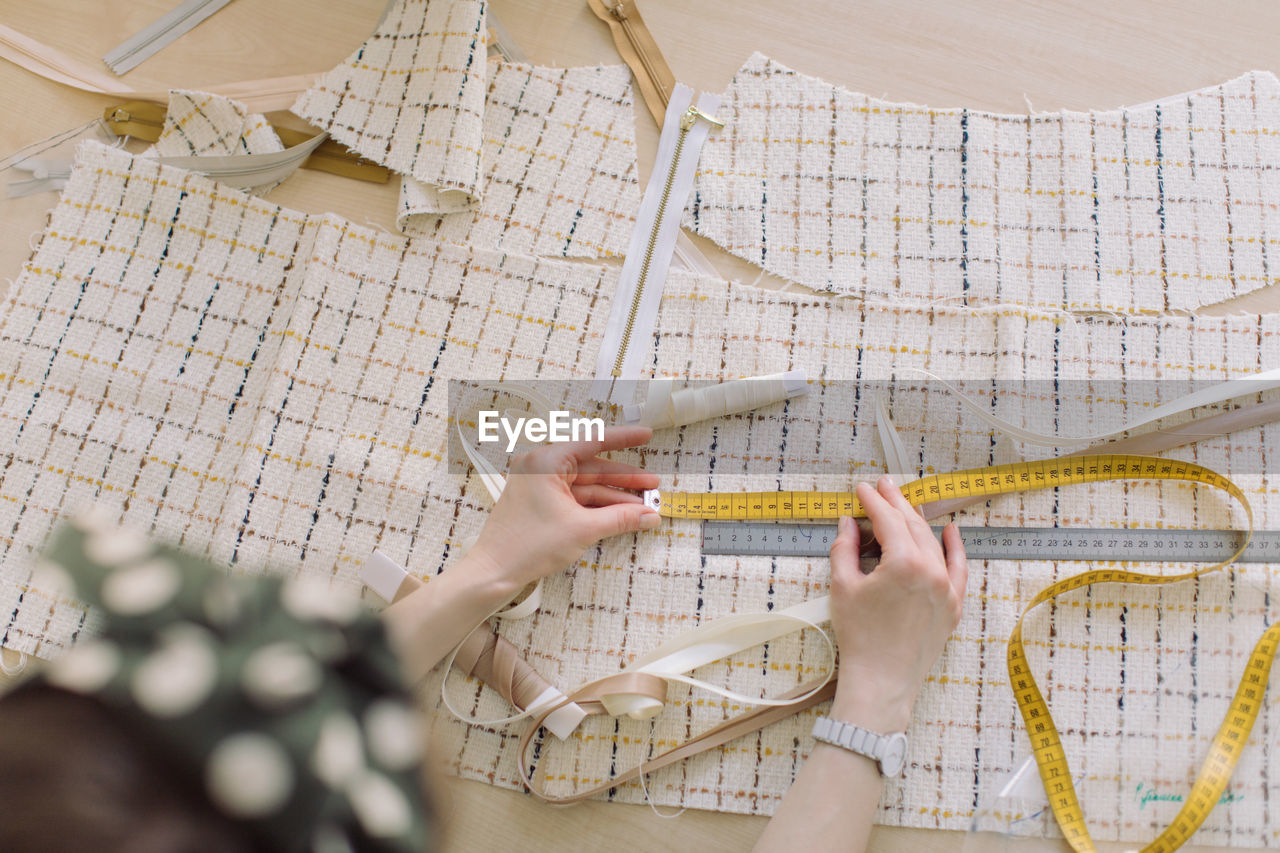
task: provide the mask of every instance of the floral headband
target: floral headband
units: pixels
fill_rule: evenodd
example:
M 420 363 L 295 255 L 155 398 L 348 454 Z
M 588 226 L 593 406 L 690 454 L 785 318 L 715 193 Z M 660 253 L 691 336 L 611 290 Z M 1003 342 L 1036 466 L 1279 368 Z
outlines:
M 236 576 L 180 551 L 152 544 L 135 534 L 88 520 L 59 532 L 39 565 L 43 580 L 97 608 L 106 619 L 99 637 L 82 641 L 30 680 L 92 697 L 145 730 L 177 763 L 201 779 L 211 804 L 271 849 L 421 851 L 431 834 L 420 782 L 421 740 L 419 721 L 380 623 L 355 600 L 323 585 L 267 576 Z

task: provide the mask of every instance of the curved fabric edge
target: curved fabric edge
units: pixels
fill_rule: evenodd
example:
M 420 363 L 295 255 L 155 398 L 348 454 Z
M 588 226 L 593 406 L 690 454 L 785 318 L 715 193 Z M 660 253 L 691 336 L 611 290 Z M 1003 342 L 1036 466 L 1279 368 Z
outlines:
M 1006 303 L 1087 313 L 1147 314 L 1194 311 L 1276 283 L 1267 257 L 1280 221 L 1272 203 L 1280 198 L 1280 81 L 1269 72 L 1251 72 L 1222 84 L 1117 110 L 1009 115 L 958 107 L 945 109 L 879 100 L 797 72 L 757 53 L 735 75 L 723 99 L 726 128 L 705 146 L 685 226 L 772 274 L 818 291 L 888 302 L 947 300 L 967 306 Z

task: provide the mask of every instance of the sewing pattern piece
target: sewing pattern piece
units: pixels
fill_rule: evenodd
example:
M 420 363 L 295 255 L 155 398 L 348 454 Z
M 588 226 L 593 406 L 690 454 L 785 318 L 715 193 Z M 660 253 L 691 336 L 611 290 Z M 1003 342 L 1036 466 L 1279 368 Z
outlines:
M 588 378 L 619 271 L 388 235 L 329 216 L 306 216 L 123 151 L 88 144 L 34 254 L 0 312 L 0 633 L 4 646 L 52 657 L 94 626 L 84 608 L 31 579 L 34 557 L 56 519 L 96 502 L 114 519 L 227 566 L 277 565 L 348 588 L 375 547 L 420 577 L 439 571 L 478 531 L 492 505 L 480 478 L 444 463 L 448 378 Z M 1033 309 L 875 306 L 805 294 L 770 292 L 672 271 L 664 291 L 652 371 L 705 381 L 802 369 L 813 381 L 808 394 L 782 402 L 768 419 L 746 413 L 658 432 L 644 459 L 672 490 L 838 489 L 880 472 L 874 396 L 851 397 L 843 380 L 900 377 L 921 369 L 945 377 L 1026 377 L 1059 389 L 1061 407 L 1091 412 L 1090 432 L 1135 416 L 1128 395 L 1088 392 L 1083 380 L 1226 379 L 1280 364 L 1280 316 L 1078 318 Z M 1179 792 L 1219 719 L 1249 651 L 1228 638 L 1259 635 L 1278 591 L 1273 566 L 1253 566 L 1165 589 L 1098 587 L 1036 610 L 1025 626 L 1027 651 L 1056 717 L 1097 839 L 1142 836 L 1171 815 L 1160 794 Z M 696 521 L 671 521 L 656 533 L 607 541 L 544 585 L 540 611 L 501 630 L 562 691 L 613 673 L 678 633 L 726 614 L 782 609 L 827 592 L 825 559 L 701 557 Z M 888 784 L 878 820 L 887 824 L 965 829 L 978 793 L 1022 763 L 1024 736 L 1009 691 L 1003 644 L 1024 603 L 1068 566 L 994 562 L 973 565 L 964 621 L 919 696 L 906 777 Z M 1223 495 L 1181 483 L 1109 483 L 1017 495 L 969 511 L 966 524 L 1233 527 L 1240 521 Z M 808 744 L 808 711 L 647 779 L 655 803 L 765 814 L 776 809 Z M 592 717 L 565 743 L 540 734 L 531 753 L 552 794 L 583 788 L 742 709 L 677 685 L 654 723 Z M 912 464 L 942 471 L 993 463 L 994 439 L 950 395 L 924 385 L 895 392 L 890 404 Z M 1196 838 L 1205 844 L 1274 845 L 1280 822 L 1267 804 L 1280 795 L 1280 754 L 1270 749 L 1280 705 L 1267 702 L 1229 792 Z M 747 695 L 777 695 L 818 674 L 829 656 L 823 643 L 801 632 L 697 671 L 696 676 Z M 1259 529 L 1280 527 L 1269 449 L 1280 445 L 1275 423 L 1170 452 L 1231 476 L 1256 508 Z M 519 788 L 515 733 L 468 726 L 443 716 L 437 728 L 442 758 L 462 776 Z M 511 713 L 494 693 L 462 681 L 450 687 L 452 704 L 488 719 Z M 1011 828 L 1037 834 L 1048 831 L 1036 805 Z M 994 398 L 993 414 L 1015 420 L 1018 399 Z M 625 784 L 614 799 L 642 802 L 639 785 Z
M 685 222 L 700 234 L 772 273 L 818 290 L 882 300 L 950 299 L 969 306 L 1001 302 L 1078 311 L 1158 312 L 1196 309 L 1274 284 L 1280 225 L 1280 83 L 1271 73 L 1253 72 L 1221 85 L 1135 107 L 1106 111 L 1002 115 L 967 109 L 941 109 L 883 101 L 819 81 L 756 54 L 734 75 L 722 108 L 727 128 L 710 139 L 702 155 L 695 196 Z
M 625 253 L 639 198 L 630 75 L 625 66 L 550 68 L 494 61 L 484 109 L 481 199 L 469 210 L 442 216 L 435 191 L 412 176 L 403 177 L 397 221 L 400 230 L 456 243 L 544 256 L 613 256 Z
M 164 157 L 201 156 L 222 156 L 282 152 L 285 147 L 263 114 L 249 113 L 243 105 L 230 98 L 204 92 L 172 90 L 162 130 L 151 151 L 154 155 Z
M 338 67 L 320 77 L 296 102 L 291 111 L 321 128 L 365 158 L 418 180 L 432 210 L 438 214 L 468 210 L 479 197 L 483 138 L 482 118 L 485 100 L 485 0 L 402 0 L 392 5 L 371 37 Z

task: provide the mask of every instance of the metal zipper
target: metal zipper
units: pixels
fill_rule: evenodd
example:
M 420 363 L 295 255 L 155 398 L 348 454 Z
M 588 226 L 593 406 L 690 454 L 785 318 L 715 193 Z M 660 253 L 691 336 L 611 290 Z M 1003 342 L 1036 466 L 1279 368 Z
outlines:
M 681 116 L 676 146 L 659 201 L 654 224 L 650 232 L 629 312 L 623 332 L 618 354 L 611 375 L 615 378 L 622 377 L 622 368 L 629 346 L 639 308 L 647 282 L 661 225 L 665 218 L 678 167 L 689 132 L 694 126 L 698 119 L 703 119 L 718 127 L 723 127 L 723 123 L 691 105 Z
M 390 178 L 390 171 L 384 167 L 363 159 L 333 140 L 327 139 L 311 150 L 310 155 L 303 164 L 303 168 L 328 172 L 342 176 L 375 183 L 386 183 Z M 158 141 L 164 126 L 166 107 L 148 102 L 134 101 L 107 108 L 104 112 L 104 120 L 108 128 L 117 135 L 152 142 Z M 313 134 L 273 125 L 272 129 L 283 144 L 290 149 L 307 142 L 313 138 Z M 229 174 L 226 169 L 209 175 L 216 178 Z M 257 155 L 231 155 L 239 157 Z
M 661 282 L 665 280 L 679 232 L 679 215 L 691 191 L 698 153 L 711 127 L 724 126 L 712 113 L 719 105 L 718 95 L 703 94 L 696 106 L 692 102 L 693 90 L 677 84 L 668 107 L 668 123 L 659 145 L 659 157 L 645 193 L 620 278 L 603 344 L 597 361 L 596 380 L 591 392 L 594 398 L 620 405 L 632 401 L 619 393 L 618 380 L 639 377 L 639 364 L 629 364 L 632 343 L 638 334 L 651 333 L 656 317 Z

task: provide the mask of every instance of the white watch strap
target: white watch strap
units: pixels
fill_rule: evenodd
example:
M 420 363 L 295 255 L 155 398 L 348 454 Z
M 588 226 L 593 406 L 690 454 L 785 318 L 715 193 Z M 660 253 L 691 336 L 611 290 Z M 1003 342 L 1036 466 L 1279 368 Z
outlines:
M 902 738 L 905 743 L 905 735 L 901 733 L 885 735 L 848 723 L 821 716 L 815 720 L 812 735 L 816 740 L 843 748 L 851 752 L 873 759 L 883 775 L 896 776 L 902 769 L 901 758 L 894 762 L 892 767 L 885 767 L 885 760 L 890 742 L 895 738 Z

